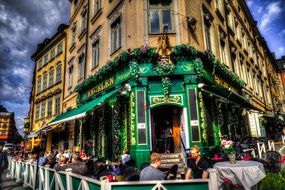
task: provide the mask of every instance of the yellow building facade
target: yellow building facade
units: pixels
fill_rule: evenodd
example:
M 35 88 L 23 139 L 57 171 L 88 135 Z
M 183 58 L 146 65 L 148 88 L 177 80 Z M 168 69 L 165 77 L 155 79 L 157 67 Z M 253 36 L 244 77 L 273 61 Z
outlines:
M 66 35 L 65 31 L 67 27 L 66 25 L 59 25 L 57 32 L 51 39 L 45 39 L 42 43 L 38 45 L 37 51 L 33 54 L 32 59 L 35 61 L 34 80 L 30 101 L 31 105 L 30 116 L 30 120 L 31 130 L 38 136 L 33 139 L 33 143 L 32 147 L 40 142 L 42 147 L 48 151 L 54 146 L 53 149 L 58 149 L 58 147 L 62 146 L 53 133 L 62 129 L 56 129 L 52 128 L 47 125 L 54 117 L 62 113 L 62 106 L 64 83 L 65 58 L 66 56 Z M 53 141 L 56 141 L 55 145 Z

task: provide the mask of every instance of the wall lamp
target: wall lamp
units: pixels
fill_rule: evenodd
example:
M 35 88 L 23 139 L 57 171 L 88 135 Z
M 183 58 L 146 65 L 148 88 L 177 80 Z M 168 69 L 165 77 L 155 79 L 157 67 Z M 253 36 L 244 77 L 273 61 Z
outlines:
M 206 85 L 203 83 L 198 83 L 197 87 L 198 85 L 198 88 L 202 88 Z

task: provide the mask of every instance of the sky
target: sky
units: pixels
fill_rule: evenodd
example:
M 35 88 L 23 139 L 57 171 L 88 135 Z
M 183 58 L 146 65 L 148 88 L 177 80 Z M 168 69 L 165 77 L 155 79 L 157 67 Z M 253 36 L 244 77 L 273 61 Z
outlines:
M 0 0 L 0 105 L 3 105 L 10 112 L 14 112 L 16 125 L 20 134 L 23 134 L 23 127 L 24 125 L 23 118 L 28 115 L 29 107 L 29 99 L 32 82 L 34 63 L 31 59 L 32 54 L 36 51 L 38 44 L 44 41 L 45 38 L 51 38 L 56 32 L 57 28 L 61 23 L 68 24 L 69 16 L 69 9 L 70 5 L 68 0 Z
M 68 24 L 69 16 L 69 0 L 0 0 L 0 105 L 3 105 L 10 112 L 15 112 L 15 117 L 16 125 L 20 134 L 23 134 L 23 118 L 28 115 L 29 107 L 29 97 L 31 89 L 34 63 L 31 59 L 31 55 L 35 52 L 38 44 L 42 42 L 46 38 L 51 38 L 61 23 Z M 280 58 L 285 52 L 285 0 L 246 0 L 246 1 L 259 28 L 261 33 L 267 42 L 269 49 L 276 54 L 276 58 Z

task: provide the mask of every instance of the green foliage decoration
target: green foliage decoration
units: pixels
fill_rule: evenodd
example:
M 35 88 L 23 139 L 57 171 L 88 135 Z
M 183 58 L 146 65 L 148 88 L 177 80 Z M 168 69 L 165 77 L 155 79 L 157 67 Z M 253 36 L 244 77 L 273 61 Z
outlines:
M 164 97 L 169 97 L 170 93 L 170 89 L 172 85 L 171 84 L 171 80 L 167 77 L 162 77 L 162 85 Z
M 176 63 L 182 60 L 191 60 L 195 59 L 198 54 L 198 51 L 192 46 L 188 44 L 180 44 L 182 45 L 178 45 L 174 47 L 173 46 L 172 52 L 170 56 L 171 60 L 175 63 Z
M 284 177 L 281 177 L 283 176 L 275 173 L 267 173 L 265 177 L 266 178 L 263 178 L 260 184 L 260 190 L 284 190 L 285 188 L 285 181 Z
M 149 62 L 154 63 L 158 60 L 159 56 L 155 48 L 152 48 L 146 45 L 144 45 L 139 48 L 136 48 L 131 52 L 132 58 L 133 59 L 137 61 L 142 63 L 145 62 Z

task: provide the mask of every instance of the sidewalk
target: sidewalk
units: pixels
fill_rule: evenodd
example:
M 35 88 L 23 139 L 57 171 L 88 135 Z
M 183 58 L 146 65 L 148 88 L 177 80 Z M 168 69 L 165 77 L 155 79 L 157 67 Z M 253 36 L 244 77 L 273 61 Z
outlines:
M 8 178 L 6 177 L 6 173 L 5 173 L 1 175 L 2 179 L 2 190 L 28 190 L 28 188 L 23 188 L 22 184 L 20 183 L 16 183 L 15 180 L 11 179 L 13 178 Z

